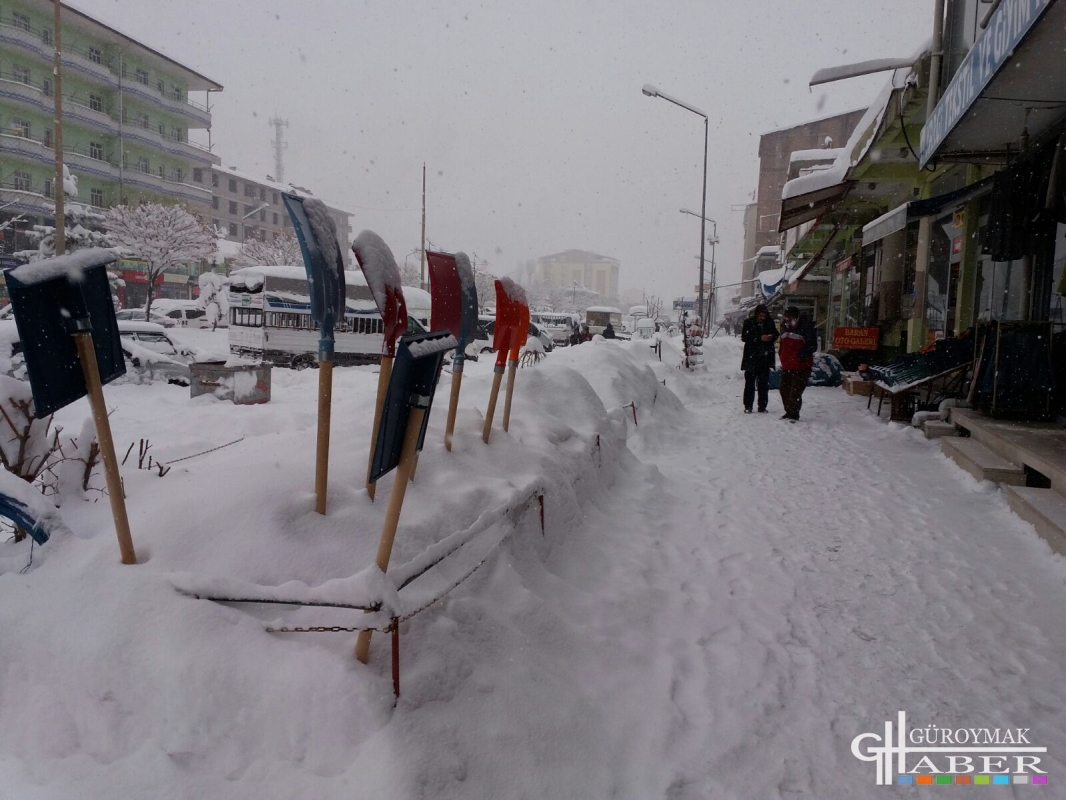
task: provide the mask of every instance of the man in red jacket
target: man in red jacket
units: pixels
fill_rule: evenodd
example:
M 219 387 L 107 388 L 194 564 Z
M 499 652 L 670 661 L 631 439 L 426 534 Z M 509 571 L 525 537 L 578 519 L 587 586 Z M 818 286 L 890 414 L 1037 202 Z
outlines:
M 794 422 L 798 420 L 802 403 L 802 395 L 810 375 L 814 361 L 813 357 L 817 347 L 817 336 L 813 326 L 806 315 L 802 315 L 797 307 L 789 306 L 784 313 L 780 337 L 780 360 L 782 369 L 780 379 L 780 391 L 785 412 L 782 418 Z

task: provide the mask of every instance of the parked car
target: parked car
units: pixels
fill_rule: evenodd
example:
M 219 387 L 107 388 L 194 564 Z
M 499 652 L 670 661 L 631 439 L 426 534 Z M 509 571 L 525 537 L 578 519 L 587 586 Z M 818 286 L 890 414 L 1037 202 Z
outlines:
M 196 359 L 196 351 L 173 341 L 162 326 L 153 323 L 120 321 L 118 323 L 121 344 L 127 364 L 127 375 L 135 383 L 163 380 L 173 384 L 188 386 L 191 382 L 190 363 Z
M 179 323 L 174 319 L 168 318 L 153 308 L 150 321 L 146 318 L 144 309 L 123 309 L 116 312 L 116 319 L 119 321 L 140 322 L 149 322 L 157 324 L 167 328 L 175 327 Z
M 174 320 L 179 327 L 210 328 L 205 311 L 199 308 L 192 308 L 180 307 L 168 310 L 163 313 L 166 318 Z
M 495 317 L 479 317 L 478 327 L 475 339 L 479 347 L 478 353 L 492 352 L 492 340 L 494 335 Z M 528 336 L 537 338 L 543 346 L 545 352 L 551 352 L 555 346 L 552 336 L 544 329 L 530 321 Z

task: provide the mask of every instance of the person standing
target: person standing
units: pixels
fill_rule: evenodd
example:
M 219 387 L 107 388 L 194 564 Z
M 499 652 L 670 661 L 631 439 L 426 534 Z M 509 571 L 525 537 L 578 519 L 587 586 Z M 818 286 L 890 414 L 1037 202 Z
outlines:
M 616 334 L 612 324 L 609 320 L 604 328 L 603 335 L 604 339 L 616 339 Z
M 802 404 L 802 395 L 806 387 L 814 362 L 813 356 L 817 348 L 817 336 L 811 321 L 794 306 L 789 306 L 784 313 L 781 332 L 780 358 L 782 369 L 780 384 L 780 391 L 785 412 L 782 418 L 794 422 L 798 421 Z
M 744 321 L 741 336 L 744 346 L 741 368 L 744 372 L 745 380 L 743 399 L 745 413 L 752 413 L 757 389 L 758 397 L 758 413 L 767 413 L 767 407 L 769 390 L 768 386 L 769 374 L 775 363 L 774 346 L 779 334 L 765 304 L 760 304 L 756 308 L 752 316 Z

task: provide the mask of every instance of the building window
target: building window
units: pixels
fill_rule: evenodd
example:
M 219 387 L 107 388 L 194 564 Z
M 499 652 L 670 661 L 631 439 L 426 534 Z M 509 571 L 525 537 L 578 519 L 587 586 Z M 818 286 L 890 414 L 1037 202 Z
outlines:
M 183 100 L 183 93 L 181 88 L 175 85 L 174 85 L 172 89 L 172 93 L 173 99 L 179 101 Z
M 203 172 L 201 168 L 193 168 L 193 181 L 196 183 L 203 183 Z
M 236 201 L 230 201 L 228 205 L 228 213 L 235 216 L 238 212 L 238 205 Z
M 211 177 L 211 181 L 212 187 L 216 188 L 219 186 L 219 182 L 218 175 L 213 172 Z
M 137 121 L 140 126 L 145 129 L 149 129 L 150 125 L 149 118 L 147 114 L 138 114 Z
M 42 28 L 41 33 L 41 38 L 43 43 L 47 45 L 51 45 L 53 41 L 52 36 L 52 30 L 49 28 Z
M 212 226 L 216 231 L 221 229 L 220 220 L 216 218 L 212 218 Z
M 103 112 L 103 101 L 101 97 L 94 94 L 89 94 L 89 108 L 98 112 Z
M 160 164 L 157 171 L 158 173 L 158 177 L 165 180 L 165 165 Z
M 245 204 L 243 207 L 243 212 L 246 217 L 252 215 L 256 210 L 254 206 Z
M 93 188 L 90 193 L 91 199 L 91 205 L 95 207 L 104 207 L 104 194 L 102 189 L 98 188 Z
M 261 187 L 260 188 L 260 198 L 261 202 L 266 200 L 266 195 L 265 188 Z
M 186 140 L 185 133 L 183 129 L 177 128 L 173 128 L 173 137 L 175 142 L 184 143 Z
M 275 211 L 273 214 L 273 225 L 277 226 L 279 223 L 279 219 L 278 215 Z M 275 236 L 276 238 L 276 233 Z
M 21 119 L 13 119 L 11 123 L 12 135 L 28 138 L 30 137 L 30 125 L 29 121 Z
M 90 142 L 89 151 L 90 158 L 97 160 L 104 160 L 104 156 L 103 145 L 97 142 Z
M 146 174 L 150 172 L 150 163 L 148 157 L 139 157 L 137 164 L 137 169 L 141 172 Z
M 233 179 L 228 180 L 228 188 L 229 192 L 233 193 L 237 193 L 237 181 Z
M 216 210 L 220 208 L 220 204 L 218 196 L 212 196 L 212 208 Z M 194 177 L 196 171 L 194 169 Z
M 259 215 L 261 223 L 266 221 L 266 211 L 264 210 L 260 210 Z
M 43 142 L 44 146 L 49 148 L 53 147 L 53 131 L 50 129 L 46 129 L 44 133 Z
M 12 23 L 14 28 L 26 31 L 31 31 L 31 26 L 29 17 L 23 14 L 12 12 Z
M 53 91 L 53 86 L 51 78 L 47 78 L 42 80 L 41 87 L 42 94 L 46 97 L 52 97 Z
M 135 72 L 135 81 L 143 85 L 148 85 L 149 81 L 149 77 L 146 71 L 138 68 Z
M 91 46 L 88 50 L 88 57 L 91 62 L 99 64 L 102 63 L 102 51 L 99 49 Z M 123 64 L 123 66 L 123 76 L 125 73 Z
M 30 191 L 31 187 L 31 177 L 29 173 L 17 170 L 13 172 L 13 179 L 14 189 L 18 191 Z
M 256 195 L 256 187 L 252 184 L 244 183 L 244 196 L 254 198 Z
M 228 235 L 232 237 L 236 237 L 238 232 L 237 229 L 237 224 L 234 222 L 230 222 L 228 226 Z
M 157 84 L 157 88 L 161 95 L 165 95 L 165 83 L 163 80 L 159 80 Z
M 158 133 L 165 138 L 166 134 L 166 128 L 165 123 L 161 122 L 158 125 Z
M 185 174 L 182 168 L 179 167 L 172 170 L 172 174 L 173 180 L 180 183 L 185 181 Z
M 46 179 L 44 182 L 44 188 L 43 193 L 45 197 L 50 198 L 54 197 L 54 182 L 50 179 Z
M 274 205 L 278 205 L 279 200 L 279 196 L 277 192 L 273 192 L 272 195 L 272 204 Z
M 17 82 L 29 85 L 30 81 L 30 72 L 28 68 L 20 65 L 13 65 L 13 79 Z

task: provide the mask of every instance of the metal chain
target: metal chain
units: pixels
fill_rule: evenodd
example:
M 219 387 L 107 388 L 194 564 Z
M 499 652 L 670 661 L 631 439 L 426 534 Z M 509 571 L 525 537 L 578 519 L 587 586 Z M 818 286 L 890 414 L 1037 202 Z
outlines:
M 165 462 L 168 466 L 174 464 L 210 453 L 243 441 L 245 437 L 243 436 L 238 439 L 198 453 L 173 460 Z
M 310 633 L 339 632 L 357 633 L 362 631 L 391 632 L 391 625 L 385 628 L 375 627 L 312 626 L 310 627 L 289 627 L 285 626 L 278 628 L 268 627 L 264 630 L 269 633 Z

